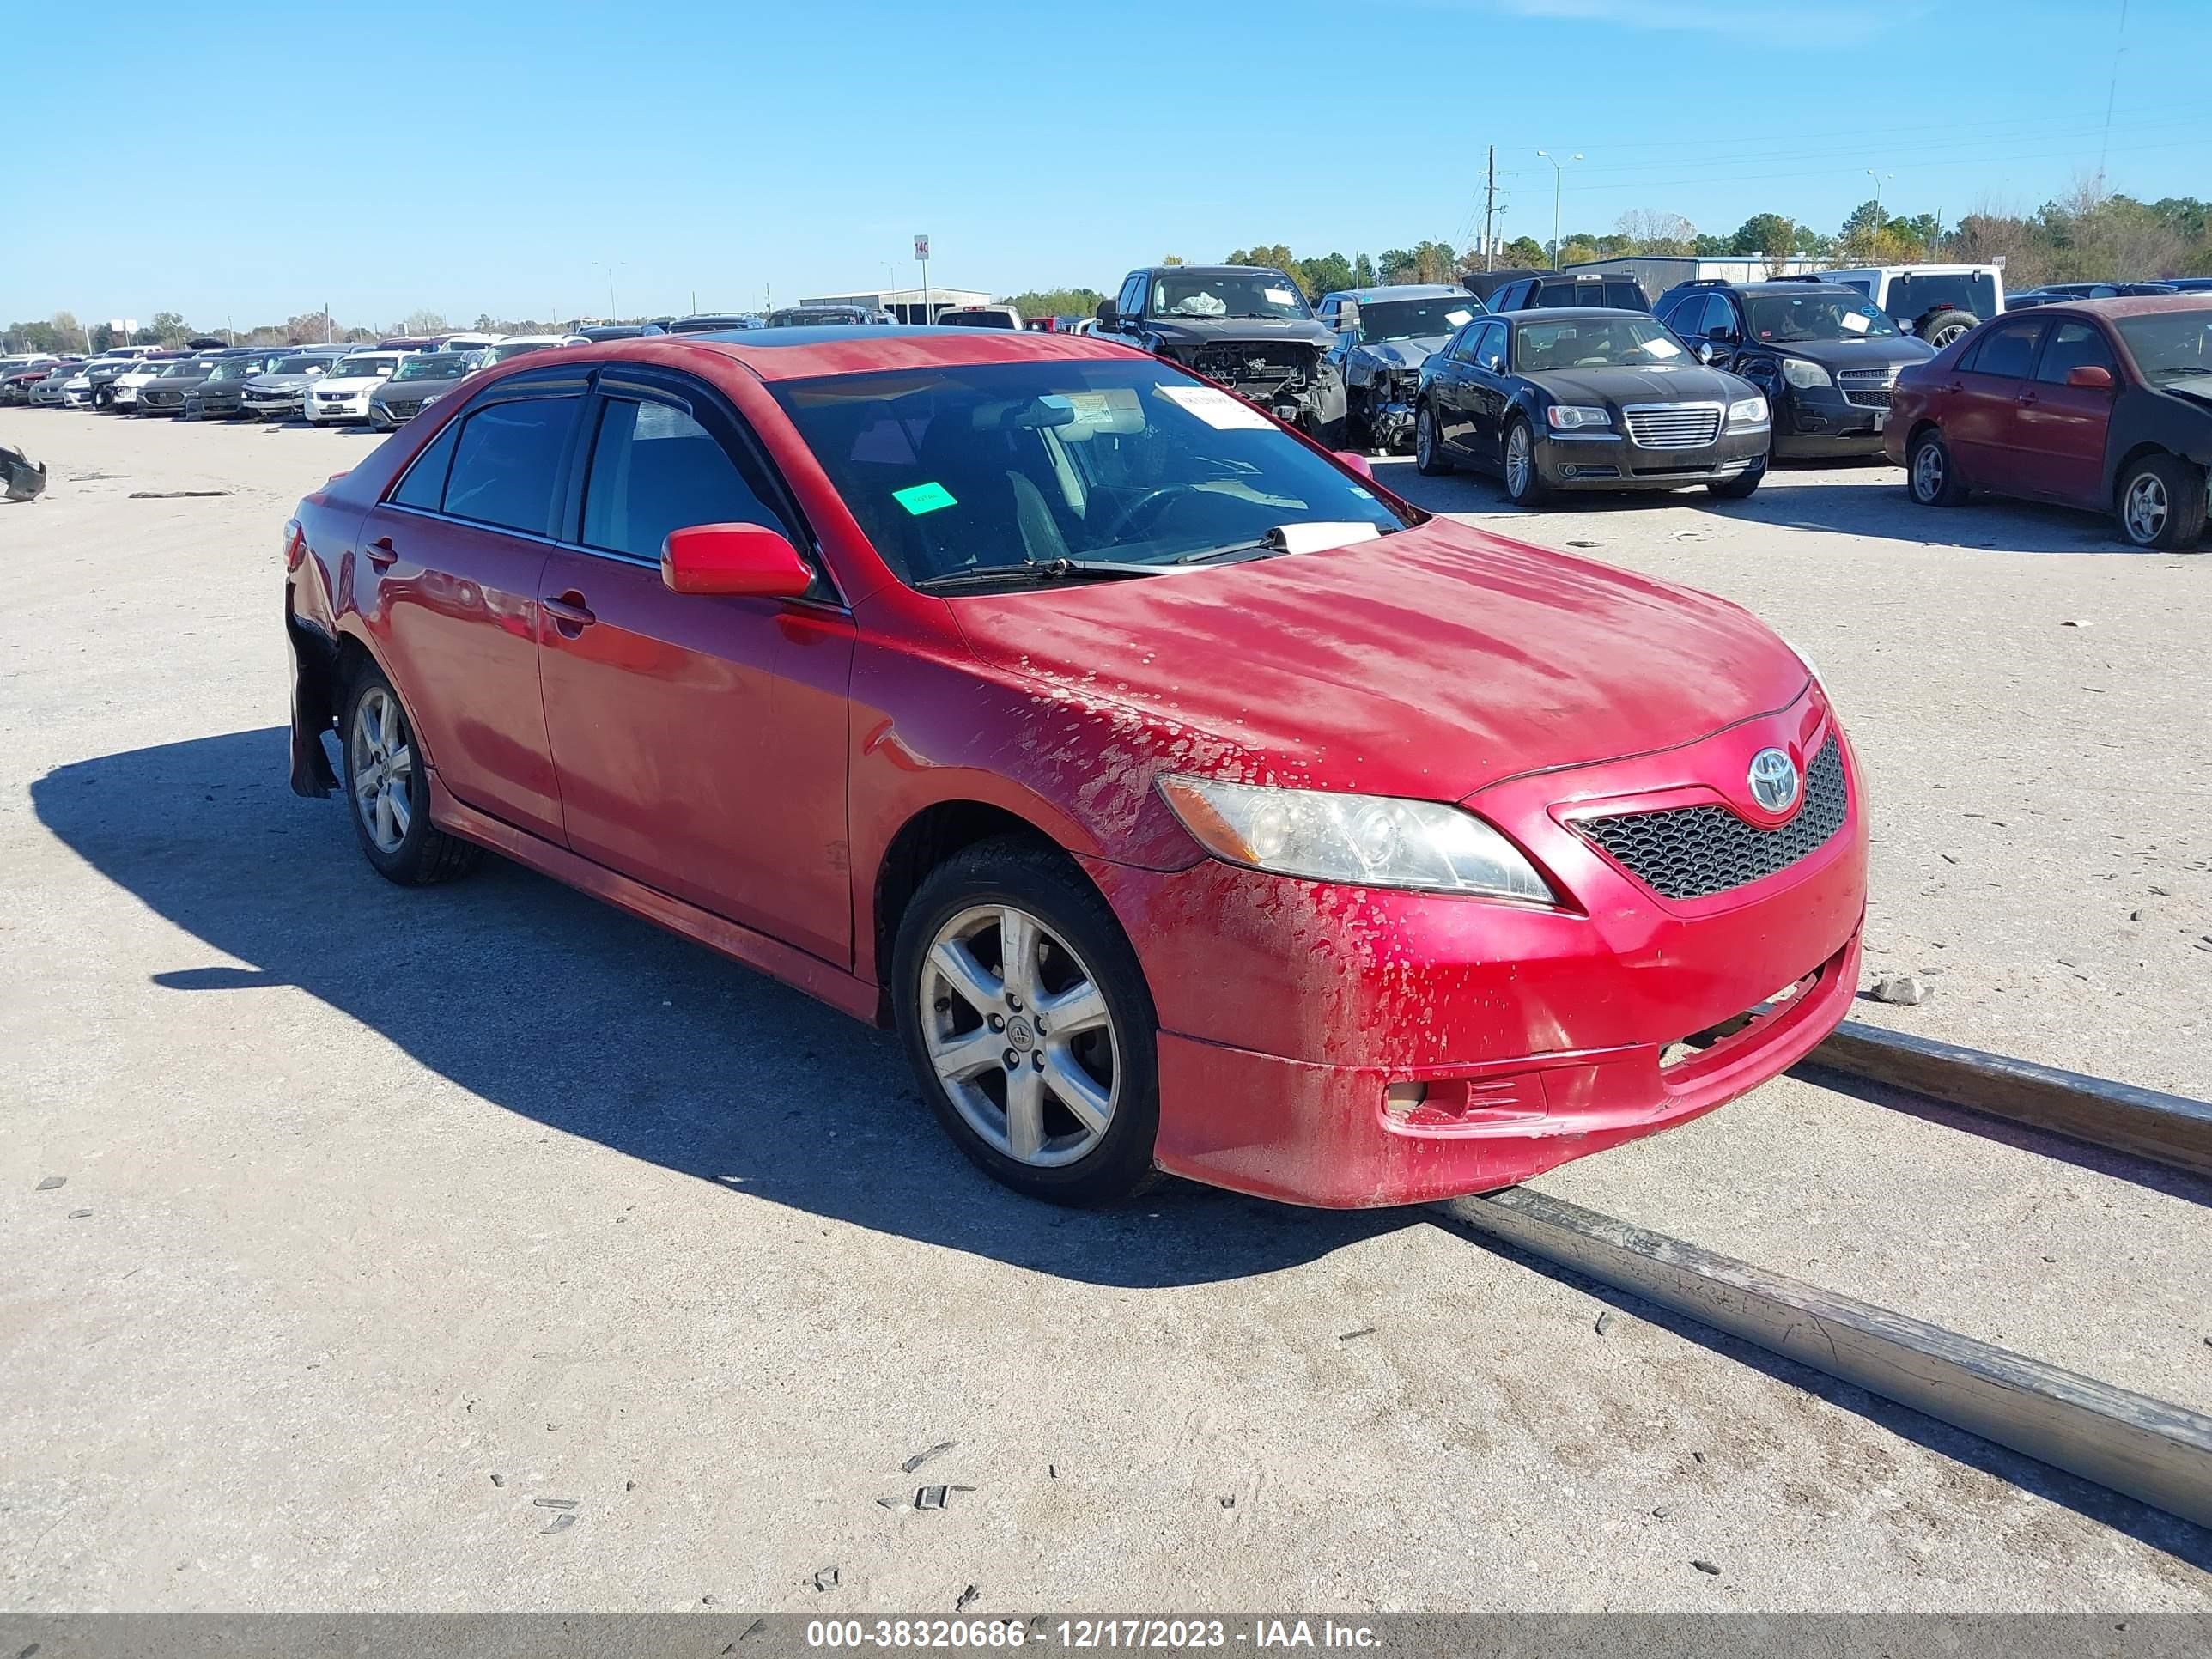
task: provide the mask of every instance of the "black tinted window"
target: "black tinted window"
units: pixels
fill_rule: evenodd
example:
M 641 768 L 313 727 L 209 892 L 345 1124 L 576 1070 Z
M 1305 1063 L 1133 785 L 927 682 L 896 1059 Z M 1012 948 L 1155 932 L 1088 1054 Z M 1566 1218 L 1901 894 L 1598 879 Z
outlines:
M 1607 307 L 1642 311 L 1648 310 L 1649 301 L 1640 286 L 1632 280 L 1625 279 L 1608 280 L 1603 284 L 1604 303 Z
M 1505 368 L 1507 331 L 1504 324 L 1492 323 L 1482 326 L 1477 337 L 1474 356 L 1478 365 L 1495 372 L 1503 372 Z
M 1963 367 L 1978 374 L 2010 378 L 2026 378 L 2029 373 L 2042 325 L 2035 321 L 2001 325 L 1987 332 Z
M 717 440 L 690 416 L 669 404 L 615 399 L 606 403 L 595 441 L 585 496 L 583 542 L 591 546 L 657 560 L 670 531 L 694 525 L 739 522 L 760 525 L 788 535 L 791 531 Z
M 462 418 L 444 500 L 444 510 L 451 515 L 540 535 L 549 533 L 561 459 L 579 399 L 565 397 L 490 404 Z
M 2072 368 L 2086 366 L 2103 367 L 2109 371 L 2116 368 L 2114 359 L 2099 328 L 2087 321 L 2061 321 L 2056 327 L 2036 368 L 2037 380 L 2063 385 Z
M 397 504 L 433 512 L 440 510 L 459 425 L 451 422 L 415 460 L 390 499 Z

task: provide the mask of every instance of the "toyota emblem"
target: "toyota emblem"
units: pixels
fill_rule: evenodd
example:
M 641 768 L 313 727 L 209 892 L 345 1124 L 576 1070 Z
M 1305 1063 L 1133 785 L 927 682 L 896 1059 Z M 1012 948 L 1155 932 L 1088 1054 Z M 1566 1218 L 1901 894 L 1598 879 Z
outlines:
M 1752 760 L 1747 778 L 1751 793 L 1759 805 L 1771 812 L 1781 812 L 1790 807 L 1797 799 L 1800 781 L 1798 769 L 1790 756 L 1783 750 L 1770 748 L 1760 751 Z

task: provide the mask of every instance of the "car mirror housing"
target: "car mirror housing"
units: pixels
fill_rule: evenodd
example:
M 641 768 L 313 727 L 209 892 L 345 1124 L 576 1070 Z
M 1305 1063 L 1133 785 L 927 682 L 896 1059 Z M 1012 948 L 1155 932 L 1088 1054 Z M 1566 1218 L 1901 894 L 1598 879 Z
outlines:
M 1366 455 L 1357 452 L 1339 451 L 1333 453 L 1340 463 L 1365 479 L 1371 481 L 1374 476 L 1371 462 Z
M 2075 366 L 2069 370 L 2065 384 L 2071 387 L 2110 390 L 2114 383 L 2111 370 L 2102 365 L 2084 364 Z
M 764 526 L 744 523 L 720 523 L 689 526 L 672 531 L 665 540 L 661 555 L 662 580 L 672 592 L 687 594 L 797 598 L 812 586 L 813 574 L 791 542 L 781 533 Z
M 1095 319 L 1102 327 L 1112 329 L 1119 326 L 1121 318 L 1115 301 L 1109 300 L 1099 301 L 1095 312 Z

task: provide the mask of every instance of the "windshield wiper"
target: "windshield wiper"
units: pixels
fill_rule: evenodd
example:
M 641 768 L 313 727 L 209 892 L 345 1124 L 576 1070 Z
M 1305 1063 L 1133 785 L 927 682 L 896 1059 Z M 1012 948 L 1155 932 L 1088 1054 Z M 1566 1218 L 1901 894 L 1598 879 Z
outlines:
M 1257 540 L 1210 548 L 1179 556 L 1174 562 L 1182 565 L 1212 562 L 1233 562 L 1277 556 L 1285 550 L 1270 531 L 1269 535 Z
M 936 592 L 982 586 L 1014 585 L 1039 585 L 1049 582 L 1083 580 L 1119 580 L 1158 574 L 1159 568 L 1129 562 L 1064 558 L 1037 562 L 973 568 L 950 572 L 916 581 L 913 585 L 918 591 Z

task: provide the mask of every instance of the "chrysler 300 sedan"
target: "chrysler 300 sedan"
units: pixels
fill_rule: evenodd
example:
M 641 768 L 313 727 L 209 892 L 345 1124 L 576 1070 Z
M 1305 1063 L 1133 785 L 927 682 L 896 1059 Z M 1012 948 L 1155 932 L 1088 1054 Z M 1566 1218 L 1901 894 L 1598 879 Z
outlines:
M 489 848 L 898 1032 L 929 1104 L 964 1152 L 1012 1188 L 1068 1203 L 1111 1200 L 1164 1170 L 1253 1194 L 1335 1207 L 1397 1204 L 1488 1189 L 1711 1110 L 1797 1060 L 1840 1019 L 1856 981 L 1866 849 L 1857 766 L 1817 675 L 1746 611 L 1716 599 L 1430 517 L 1267 415 L 1170 362 L 1078 336 L 880 326 L 647 337 L 541 352 L 486 371 L 302 503 L 284 532 L 295 790 L 343 794 L 368 864 L 400 884 L 458 876 Z

